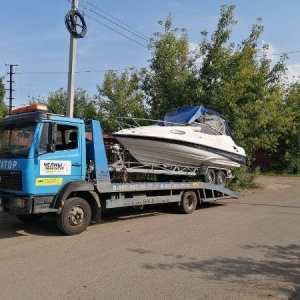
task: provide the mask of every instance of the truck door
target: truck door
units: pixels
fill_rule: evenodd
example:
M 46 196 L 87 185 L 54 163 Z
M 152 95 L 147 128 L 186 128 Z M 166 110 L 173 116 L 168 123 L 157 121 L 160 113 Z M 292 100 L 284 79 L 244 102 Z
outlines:
M 40 138 L 38 150 L 35 187 L 39 189 L 39 193 L 45 192 L 46 193 L 56 193 L 61 186 L 67 182 L 73 180 L 78 180 L 84 178 L 85 174 L 85 169 L 83 172 L 82 153 L 82 141 L 80 138 L 80 128 L 75 125 L 52 123 L 43 123 Z

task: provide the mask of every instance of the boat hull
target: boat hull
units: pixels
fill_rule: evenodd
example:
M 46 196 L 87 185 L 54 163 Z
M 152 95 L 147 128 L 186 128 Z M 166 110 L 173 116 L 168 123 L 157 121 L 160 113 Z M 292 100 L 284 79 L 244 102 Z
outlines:
M 207 144 L 183 140 L 183 139 L 159 137 L 157 136 L 128 134 L 124 133 L 116 133 L 114 134 L 117 139 L 130 153 L 136 160 L 143 164 L 163 164 L 183 166 L 201 166 L 203 165 L 218 168 L 233 169 L 245 163 L 245 155 L 238 153 L 238 149 L 236 147 L 232 147 L 233 151 L 224 150 Z

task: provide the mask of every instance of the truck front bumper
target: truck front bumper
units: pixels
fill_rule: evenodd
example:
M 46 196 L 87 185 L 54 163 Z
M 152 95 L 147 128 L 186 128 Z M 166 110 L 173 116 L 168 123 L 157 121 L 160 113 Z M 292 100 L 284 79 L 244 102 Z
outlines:
M 12 214 L 22 214 L 43 213 L 54 212 L 58 209 L 53 209 L 52 206 L 53 200 L 53 196 L 33 197 L 27 197 L 7 195 L 2 194 L 0 197 L 0 211 L 6 212 Z
M 28 214 L 32 213 L 32 207 L 33 199 L 29 197 L 20 197 L 4 195 L 0 195 L 0 211 L 7 212 L 13 214 Z

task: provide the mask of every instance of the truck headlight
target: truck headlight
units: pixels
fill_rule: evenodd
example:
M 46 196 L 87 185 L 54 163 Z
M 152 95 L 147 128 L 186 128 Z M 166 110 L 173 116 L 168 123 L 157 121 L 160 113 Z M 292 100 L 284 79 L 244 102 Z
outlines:
M 21 208 L 25 207 L 26 203 L 25 199 L 21 198 L 15 198 L 14 201 L 14 206 L 17 207 L 23 207 Z

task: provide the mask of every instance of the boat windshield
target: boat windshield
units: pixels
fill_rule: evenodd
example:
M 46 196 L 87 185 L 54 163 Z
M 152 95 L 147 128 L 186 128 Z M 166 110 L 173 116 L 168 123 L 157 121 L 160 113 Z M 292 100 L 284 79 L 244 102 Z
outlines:
M 194 126 L 201 125 L 203 124 L 206 125 L 215 130 L 221 134 L 225 134 L 229 135 L 229 133 L 227 131 L 227 124 L 226 120 L 217 115 L 213 115 L 208 113 L 206 113 L 202 115 L 197 119 L 195 121 Z
M 27 158 L 28 156 L 34 133 L 37 122 L 18 122 L 14 124 L 8 123 L 10 124 L 0 124 L 0 158 Z

